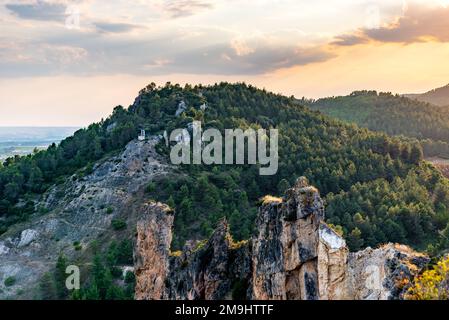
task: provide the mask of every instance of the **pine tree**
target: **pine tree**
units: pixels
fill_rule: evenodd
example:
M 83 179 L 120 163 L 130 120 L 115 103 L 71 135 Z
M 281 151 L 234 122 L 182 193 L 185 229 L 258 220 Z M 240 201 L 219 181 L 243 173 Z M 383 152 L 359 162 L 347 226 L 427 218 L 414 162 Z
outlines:
M 410 161 L 412 164 L 416 164 L 420 163 L 423 159 L 424 157 L 422 148 L 418 143 L 414 143 L 412 146 L 410 154 Z
M 39 286 L 40 296 L 42 300 L 55 300 L 57 297 L 55 284 L 53 279 L 50 273 L 46 272 L 42 277 L 39 283 Z
M 362 238 L 362 234 L 360 230 L 361 229 L 356 228 L 354 229 L 353 229 L 349 235 L 348 234 L 347 241 L 348 245 L 351 251 L 357 251 L 361 249 L 364 243 L 364 241 Z
M 278 194 L 281 196 L 283 196 L 287 190 L 288 189 L 290 188 L 290 184 L 286 179 L 282 179 L 278 184 L 277 186 Z
M 56 290 L 57 298 L 61 300 L 67 298 L 68 292 L 65 284 L 67 275 L 66 276 L 67 259 L 62 255 L 61 254 L 58 258 L 56 265 L 55 274 L 55 278 Z

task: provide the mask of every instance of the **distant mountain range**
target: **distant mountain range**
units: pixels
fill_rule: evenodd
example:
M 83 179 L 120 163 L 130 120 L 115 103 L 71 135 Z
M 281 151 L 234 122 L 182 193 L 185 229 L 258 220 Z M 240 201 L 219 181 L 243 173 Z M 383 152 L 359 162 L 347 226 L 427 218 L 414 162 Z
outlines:
M 425 93 L 419 94 L 405 94 L 404 96 L 408 98 L 413 99 L 420 101 L 430 103 L 439 106 L 449 106 L 449 84 L 445 86 L 440 88 L 434 89 Z

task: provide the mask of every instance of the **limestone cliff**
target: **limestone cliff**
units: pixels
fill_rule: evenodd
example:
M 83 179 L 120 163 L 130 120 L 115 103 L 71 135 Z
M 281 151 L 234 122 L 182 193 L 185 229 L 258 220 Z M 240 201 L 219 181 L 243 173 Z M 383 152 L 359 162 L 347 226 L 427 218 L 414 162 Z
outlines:
M 170 245 L 172 238 L 171 228 L 173 223 L 173 215 L 171 210 L 168 206 L 158 203 L 148 203 L 143 206 L 142 211 L 144 212 L 143 217 L 137 224 L 137 242 L 136 247 L 138 251 L 136 252 L 135 275 L 139 280 L 136 284 L 136 292 L 142 292 L 141 298 L 146 299 L 162 299 L 166 297 L 164 290 L 165 282 L 167 278 L 169 250 L 166 250 Z
M 410 282 L 429 260 L 425 257 L 404 246 L 390 244 L 377 249 L 368 248 L 362 252 L 350 253 L 343 238 L 324 223 L 324 204 L 317 189 L 308 185 L 306 178 L 300 178 L 292 189 L 288 190 L 283 199 L 267 197 L 260 207 L 253 238 L 246 243 L 235 244 L 230 236 L 227 221 L 222 221 L 210 239 L 206 242 L 188 243 L 182 253 L 170 253 L 171 230 L 173 219 L 171 214 L 161 216 L 160 206 L 150 206 L 153 213 L 143 217 L 146 221 L 139 222 L 135 255 L 137 270 L 136 299 L 233 299 L 279 300 L 294 299 L 300 300 L 385 299 L 401 299 Z
M 234 243 L 230 236 L 227 222 L 223 219 L 210 239 L 205 242 L 188 242 L 184 248 L 183 252 L 170 253 L 168 249 L 171 238 L 171 228 L 173 221 L 171 213 L 163 214 L 159 205 L 152 204 L 155 217 L 147 221 L 139 221 L 137 231 L 137 244 L 135 253 L 136 269 L 136 299 L 180 299 L 195 300 L 202 299 L 211 300 L 236 298 L 238 294 L 242 295 L 239 290 L 244 289 L 242 298 L 246 298 L 246 290 L 251 268 L 249 246 Z

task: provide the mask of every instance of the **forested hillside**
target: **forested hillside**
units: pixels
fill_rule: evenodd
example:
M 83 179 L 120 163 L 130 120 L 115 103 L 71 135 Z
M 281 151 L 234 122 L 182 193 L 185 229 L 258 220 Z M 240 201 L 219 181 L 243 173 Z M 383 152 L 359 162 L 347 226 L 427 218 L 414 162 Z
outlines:
M 0 221 L 2 230 L 36 212 L 46 213 L 34 206 L 34 200 L 52 184 L 57 183 L 76 172 L 80 177 L 91 171 L 94 162 L 121 149 L 131 140 L 135 138 L 142 127 L 152 134 L 161 134 L 165 129 L 169 132 L 175 128 L 184 128 L 193 120 L 201 120 L 204 127 L 212 127 L 222 130 L 226 128 L 279 128 L 279 172 L 272 176 L 260 176 L 258 166 L 216 166 L 194 165 L 181 167 L 181 172 L 150 184 L 147 189 L 147 197 L 167 202 L 176 212 L 173 249 L 180 249 L 186 239 L 202 239 L 210 235 L 213 227 L 221 217 L 227 216 L 235 239 L 240 240 L 250 238 L 258 200 L 266 194 L 281 196 L 298 176 L 305 175 L 327 199 L 328 221 L 345 234 L 352 250 L 367 246 L 373 246 L 390 241 L 399 241 L 421 249 L 430 245 L 432 250 L 442 250 L 446 244 L 443 232 L 449 236 L 449 185 L 439 172 L 422 162 L 423 156 L 421 146 L 415 142 L 396 139 L 329 118 L 300 105 L 292 98 L 276 95 L 246 85 L 221 83 L 213 86 L 181 86 L 168 84 L 161 88 L 151 84 L 141 91 L 135 103 L 127 109 L 118 106 L 109 118 L 79 131 L 59 145 L 26 157 L 8 159 L 0 169 Z M 441 128 L 432 134 L 443 137 L 447 129 L 440 118 Z M 175 115 L 182 100 L 188 108 L 179 116 Z M 160 152 L 167 155 L 168 149 L 161 142 Z M 205 111 L 199 107 L 204 104 L 208 105 Z
M 399 135 L 420 140 L 426 156 L 436 156 L 449 157 L 449 113 L 447 108 L 441 107 L 395 95 L 388 93 L 378 93 L 375 91 L 357 91 L 348 96 L 326 98 L 313 101 L 302 100 L 301 103 L 309 105 L 314 110 L 318 110 L 326 114 L 339 119 L 355 123 L 370 130 L 381 131 L 391 135 Z
M 449 106 L 449 84 L 445 86 L 440 88 L 434 89 L 422 94 L 407 94 L 403 96 L 420 101 L 430 103 L 434 105 L 441 106 Z

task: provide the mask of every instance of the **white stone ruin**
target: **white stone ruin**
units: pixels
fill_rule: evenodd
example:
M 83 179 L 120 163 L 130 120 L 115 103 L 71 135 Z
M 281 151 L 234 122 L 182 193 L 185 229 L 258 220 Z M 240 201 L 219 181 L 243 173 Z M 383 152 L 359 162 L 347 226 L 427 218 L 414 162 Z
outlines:
M 144 141 L 146 138 L 146 134 L 145 130 L 142 129 L 139 136 L 138 135 L 138 140 L 140 141 Z

